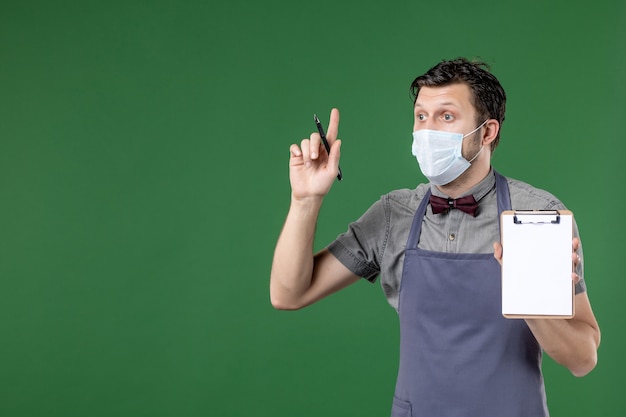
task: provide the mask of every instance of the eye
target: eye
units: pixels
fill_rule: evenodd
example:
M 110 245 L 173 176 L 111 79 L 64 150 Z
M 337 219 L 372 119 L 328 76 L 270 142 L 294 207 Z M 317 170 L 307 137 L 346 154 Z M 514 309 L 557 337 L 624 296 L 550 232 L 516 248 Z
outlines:
M 448 113 L 444 113 L 442 117 L 444 121 L 450 121 L 454 120 L 454 116 L 452 114 Z
M 420 121 L 422 121 L 426 120 L 426 116 L 424 114 L 420 113 L 416 115 L 416 119 Z

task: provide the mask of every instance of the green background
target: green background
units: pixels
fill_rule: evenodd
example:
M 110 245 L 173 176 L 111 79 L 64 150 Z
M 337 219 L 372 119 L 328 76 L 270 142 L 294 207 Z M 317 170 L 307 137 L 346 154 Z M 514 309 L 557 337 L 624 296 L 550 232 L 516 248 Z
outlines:
M 298 313 L 274 311 L 269 302 L 268 283 L 273 248 L 289 205 L 288 147 L 313 131 L 314 112 L 327 124 L 330 107 L 340 107 L 343 180 L 328 195 L 319 222 L 316 248 L 322 248 L 383 193 L 424 181 L 411 154 L 412 111 L 408 88 L 411 81 L 441 59 L 463 56 L 486 59 L 509 95 L 507 119 L 492 163 L 502 173 L 552 191 L 575 213 L 583 239 L 589 295 L 604 334 L 596 370 L 579 380 L 546 358 L 544 366 L 552 416 L 623 416 L 626 406 L 623 385 L 625 342 L 623 320 L 624 147 L 626 1 L 387 1 L 294 0 L 172 1 L 0 1 L 0 416 L 389 416 L 397 367 L 398 323 L 379 286 L 363 282 Z

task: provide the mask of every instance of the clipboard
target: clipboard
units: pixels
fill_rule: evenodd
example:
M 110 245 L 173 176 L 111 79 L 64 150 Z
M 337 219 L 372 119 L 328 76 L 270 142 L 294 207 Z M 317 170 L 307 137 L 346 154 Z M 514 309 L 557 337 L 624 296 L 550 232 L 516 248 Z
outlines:
M 567 210 L 528 211 L 524 210 L 508 210 L 501 213 L 501 240 L 503 249 L 502 264 L 502 315 L 506 318 L 570 318 L 574 316 L 574 285 L 571 275 L 573 270 L 572 251 L 573 225 L 573 213 Z

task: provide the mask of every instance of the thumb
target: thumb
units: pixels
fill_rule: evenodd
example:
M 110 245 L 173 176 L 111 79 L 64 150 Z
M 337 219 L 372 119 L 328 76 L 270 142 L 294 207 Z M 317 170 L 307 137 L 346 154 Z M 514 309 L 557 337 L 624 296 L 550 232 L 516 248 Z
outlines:
M 338 140 L 335 140 L 331 147 L 329 157 L 329 165 L 333 166 L 334 167 L 337 172 L 339 168 L 339 163 L 341 151 L 340 152 L 341 144 L 341 140 L 337 139 Z
M 498 261 L 501 266 L 502 264 L 502 256 L 503 252 L 502 245 L 498 242 L 494 242 L 493 246 L 494 250 L 494 258 Z

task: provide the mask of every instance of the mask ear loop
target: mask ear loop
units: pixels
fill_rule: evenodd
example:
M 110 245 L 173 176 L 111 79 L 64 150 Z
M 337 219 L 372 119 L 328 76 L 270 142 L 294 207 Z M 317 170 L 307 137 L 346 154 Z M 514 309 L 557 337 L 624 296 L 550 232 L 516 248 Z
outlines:
M 489 119 L 486 119 L 482 124 L 472 131 L 462 137 L 464 138 L 472 134 L 484 126 Z M 472 159 L 468 161 L 471 164 L 480 154 L 484 148 L 484 144 L 483 146 L 482 144 L 480 149 Z
M 468 161 L 471 164 L 480 154 L 484 148 L 484 144 L 483 146 L 482 144 L 480 149 L 472 159 Z
M 483 123 L 476 128 L 470 132 L 464 135 L 463 138 L 464 138 L 472 134 L 484 126 L 489 119 L 486 119 Z

